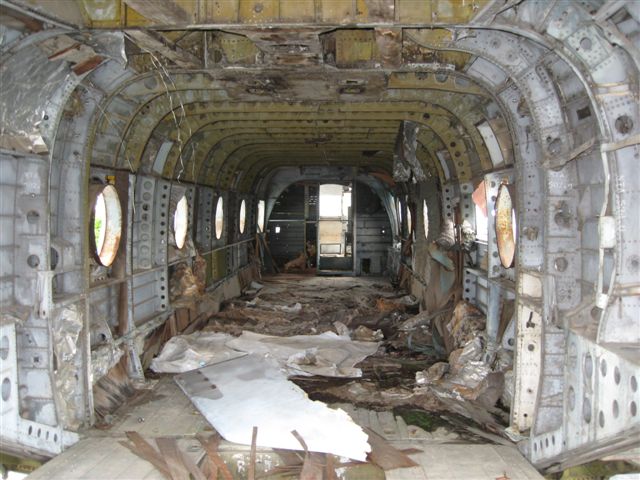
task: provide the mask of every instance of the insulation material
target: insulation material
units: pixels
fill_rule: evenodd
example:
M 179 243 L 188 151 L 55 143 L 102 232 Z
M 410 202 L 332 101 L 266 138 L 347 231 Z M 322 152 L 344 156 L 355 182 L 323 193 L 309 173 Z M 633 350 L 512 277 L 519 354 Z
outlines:
M 83 326 L 82 318 L 76 305 L 71 305 L 61 310 L 54 318 L 51 325 L 53 337 L 54 351 L 57 361 L 57 368 L 55 372 L 55 390 L 57 409 L 60 423 L 68 428 L 74 428 L 78 426 L 74 412 L 76 407 L 74 402 L 76 389 L 78 385 L 76 358 L 78 350 L 78 339 Z
M 83 36 L 81 41 L 67 35 L 52 36 L 39 43 L 23 48 L 19 55 L 12 55 L 5 60 L 0 69 L 0 147 L 27 152 L 40 153 L 47 152 L 50 138 L 60 106 L 65 104 L 64 97 L 70 95 L 73 88 L 84 76 L 100 65 L 107 59 L 114 59 L 124 66 L 127 60 L 125 52 L 124 35 L 120 32 L 102 32 L 87 38 Z
M 207 365 L 218 363 L 245 355 L 246 354 L 228 347 L 224 344 L 233 338 L 229 334 L 199 331 L 192 334 L 176 336 L 170 339 L 164 346 L 160 355 L 153 359 L 150 366 L 152 371 L 167 373 L 181 373 L 200 368 Z
M 38 153 L 49 151 L 38 126 L 49 118 L 46 106 L 57 90 L 64 84 L 66 79 L 71 73 L 66 62 L 62 60 L 49 61 L 45 53 L 35 46 L 30 46 L 23 49 L 20 55 L 12 55 L 3 63 L 0 69 L 0 134 L 0 147 Z
M 306 443 L 309 451 L 328 453 L 366 462 L 367 453 L 371 451 L 366 433 L 341 409 L 332 409 L 320 401 L 311 401 L 303 390 L 288 380 L 281 370 L 279 363 L 269 356 L 257 355 L 249 355 L 176 376 L 175 380 L 189 398 L 210 423 L 227 441 L 247 445 L 251 445 L 253 427 L 258 427 L 257 447 L 303 450 L 301 444 L 291 432 L 296 431 Z
M 177 265 L 170 278 L 169 287 L 169 291 L 171 300 L 174 305 L 178 302 L 182 302 L 180 306 L 189 303 L 202 294 L 204 290 L 204 284 L 195 274 L 190 266 L 183 262 Z
M 485 330 L 486 319 L 484 315 L 478 308 L 467 302 L 462 301 L 457 304 L 454 310 L 453 316 L 447 327 L 448 330 L 453 338 L 454 344 L 454 348 L 459 348 L 476 338 L 477 333 Z
M 297 375 L 306 376 L 320 375 L 330 377 L 362 377 L 362 371 L 354 366 L 377 351 L 378 343 L 369 341 L 365 342 L 352 341 L 347 337 L 341 337 L 332 332 L 328 332 L 318 335 L 300 335 L 289 337 L 280 337 L 265 335 L 246 331 L 239 337 L 228 342 L 226 346 L 245 352 L 271 355 L 285 368 L 289 376 Z
M 417 141 L 417 136 L 419 131 L 420 125 L 414 122 L 408 121 L 403 121 L 400 127 L 395 146 L 393 166 L 393 179 L 398 182 L 408 182 L 413 175 L 414 181 L 423 181 L 427 178 L 422 167 L 416 155 Z

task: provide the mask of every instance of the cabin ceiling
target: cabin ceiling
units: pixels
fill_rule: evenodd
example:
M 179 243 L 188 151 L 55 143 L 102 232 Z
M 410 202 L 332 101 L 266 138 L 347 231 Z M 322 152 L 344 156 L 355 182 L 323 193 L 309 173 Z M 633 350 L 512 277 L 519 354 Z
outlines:
M 66 2 L 76 8 L 61 8 L 57 2 L 19 1 L 3 6 L 6 21 L 26 32 L 39 32 L 44 26 L 25 12 L 70 30 L 37 44 L 49 61 L 62 59 L 73 63 L 76 74 L 81 76 L 114 58 L 126 68 L 128 79 L 114 83 L 108 68 L 95 69 L 83 86 L 67 105 L 66 114 L 73 117 L 88 98 L 107 96 L 101 107 L 103 114 L 90 133 L 88 154 L 93 165 L 160 173 L 166 178 L 199 182 L 221 188 L 251 191 L 257 179 L 272 169 L 294 165 L 340 165 L 391 172 L 394 148 L 403 120 L 420 124 L 417 155 L 428 175 L 444 178 L 438 152 L 453 160 L 450 167 L 463 181 L 492 166 L 487 149 L 474 125 L 489 118 L 509 137 L 500 114 L 496 115 L 493 95 L 488 88 L 466 73 L 478 58 L 473 54 L 449 48 L 461 30 L 435 27 L 466 24 L 490 4 L 486 1 L 355 0 L 351 3 L 322 0 L 218 1 L 214 2 L 125 0 L 79 0 Z M 110 55 L 104 55 L 104 39 L 108 38 Z M 116 33 L 122 35 L 120 44 L 114 41 Z

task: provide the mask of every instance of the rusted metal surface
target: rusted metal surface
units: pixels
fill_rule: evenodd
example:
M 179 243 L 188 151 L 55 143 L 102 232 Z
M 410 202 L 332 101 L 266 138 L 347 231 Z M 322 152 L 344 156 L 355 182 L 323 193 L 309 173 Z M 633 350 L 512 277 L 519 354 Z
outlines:
M 516 248 L 516 233 L 515 210 L 509 185 L 503 183 L 499 189 L 496 204 L 496 208 L 495 213 L 496 219 L 495 223 L 496 227 L 496 239 L 500 258 L 502 265 L 506 268 L 510 268 L 514 263 Z

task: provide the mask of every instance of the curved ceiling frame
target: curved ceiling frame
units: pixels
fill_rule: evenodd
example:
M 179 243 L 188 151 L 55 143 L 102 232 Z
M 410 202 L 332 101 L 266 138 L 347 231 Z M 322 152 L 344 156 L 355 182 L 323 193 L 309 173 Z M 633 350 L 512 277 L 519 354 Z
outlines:
M 328 119 L 332 120 L 343 119 L 348 115 L 353 117 L 357 114 L 370 115 L 374 115 L 378 120 L 391 119 L 400 121 L 406 119 L 408 115 L 415 117 L 410 119 L 427 126 L 432 129 L 441 132 L 439 136 L 443 139 L 443 145 L 450 145 L 459 136 L 454 132 L 447 132 L 449 126 L 452 120 L 457 121 L 445 109 L 426 106 L 428 110 L 432 110 L 430 115 L 428 111 L 424 112 L 416 108 L 409 109 L 409 111 L 414 110 L 414 114 L 407 114 L 407 105 L 413 103 L 419 106 L 421 102 L 403 102 L 401 107 L 399 105 L 395 114 L 386 109 L 379 112 L 372 111 L 360 112 L 351 111 L 353 112 L 344 111 L 343 107 L 329 116 L 320 116 L 316 113 L 312 113 L 310 118 L 304 118 L 298 112 L 291 120 L 297 124 L 301 121 L 321 122 Z M 468 155 L 466 146 L 459 146 L 457 150 L 447 147 L 450 150 L 451 158 L 459 158 L 456 167 L 456 171 L 469 166 Z M 200 155 L 196 155 L 196 160 L 207 165 L 210 161 L 210 156 L 211 152 L 218 148 L 212 137 L 209 143 L 213 144 L 209 153 L 204 156 Z M 169 170 L 172 168 L 171 161 L 168 160 L 165 165 L 164 176 L 169 176 Z M 463 177 L 470 175 L 470 168 L 461 171 L 460 176 Z M 423 119 L 426 112 L 430 118 L 427 122 Z M 266 114 L 260 118 L 266 121 L 270 120 Z M 209 168 L 214 170 L 218 168 L 215 164 Z M 278 118 L 282 118 L 282 113 L 277 113 Z M 365 117 L 362 121 L 368 121 L 369 117 Z M 388 106 L 391 108 L 398 104 L 392 104 Z M 250 119 L 251 115 L 245 114 Z M 486 150 L 482 142 L 482 148 Z M 359 105 L 370 105 L 368 104 L 356 104 Z M 482 157 L 486 158 L 487 154 Z
M 167 157 L 166 165 L 175 165 L 175 157 L 181 155 L 193 158 L 203 158 L 210 149 L 211 145 L 235 135 L 242 134 L 280 134 L 286 132 L 306 134 L 309 139 L 318 138 L 318 143 L 323 141 L 322 135 L 329 135 L 337 133 L 342 133 L 346 130 L 357 132 L 373 132 L 372 138 L 379 131 L 385 132 L 393 130 L 397 133 L 397 121 L 345 120 L 331 120 L 319 127 L 315 121 L 309 120 L 304 123 L 280 120 L 270 120 L 267 127 L 264 121 L 254 121 L 250 120 L 242 121 L 235 120 L 231 121 L 218 120 L 203 126 L 190 137 L 189 141 L 180 153 L 177 148 L 172 148 Z M 163 173 L 166 177 L 175 176 L 168 167 Z M 185 181 L 193 181 L 193 179 L 187 176 Z
M 240 117 L 244 116 L 254 122 L 257 115 L 262 121 L 271 121 L 274 116 L 281 119 L 284 114 L 291 114 L 288 112 L 282 112 L 282 108 L 276 108 L 277 112 L 257 112 L 257 110 L 266 103 L 263 102 L 248 103 L 242 104 L 237 108 L 244 110 L 250 105 L 253 110 L 250 112 L 236 112 L 238 111 L 228 112 L 225 111 L 225 115 L 229 115 L 229 121 L 237 121 Z M 380 112 L 374 112 L 370 111 L 366 112 L 370 115 L 375 115 L 375 118 L 381 119 L 394 119 L 401 120 L 406 118 L 406 105 L 412 103 L 420 104 L 425 102 L 395 102 L 386 104 L 389 108 Z M 306 110 L 311 112 L 311 117 L 307 118 L 302 117 L 302 112 L 297 111 L 292 114 L 291 121 L 298 126 L 300 121 L 317 121 L 343 119 L 348 115 L 354 116 L 356 112 L 345 112 L 343 108 L 333 114 L 320 117 L 317 113 L 317 108 L 308 108 Z M 188 124 L 193 128 L 208 128 L 208 121 L 222 122 L 228 118 L 223 115 L 212 113 L 210 107 L 203 110 L 194 109 L 195 111 L 187 106 L 186 108 L 192 116 L 198 116 L 198 124 L 203 125 L 198 127 L 194 127 L 194 122 L 192 119 Z M 187 147 L 190 141 L 182 142 L 183 147 L 182 152 L 176 142 L 171 148 L 165 166 L 163 173 L 167 178 L 176 177 L 176 165 L 182 153 Z M 451 114 L 444 108 L 431 106 L 430 110 L 432 110 L 430 121 L 427 126 L 436 123 L 440 117 L 444 117 L 443 113 L 449 116 L 445 119 L 441 119 L 442 130 L 446 129 L 452 120 Z M 472 133 L 472 138 L 481 142 L 478 146 L 479 154 L 486 168 L 490 164 L 486 147 L 477 134 L 474 136 Z M 412 109 L 417 111 L 413 120 L 424 124 L 425 120 L 421 120 L 421 116 L 428 112 L 423 112 L 417 109 Z M 173 120 L 168 113 L 159 125 L 169 126 Z M 197 161 L 202 163 L 208 160 L 208 156 L 202 156 L 199 152 L 195 157 Z M 457 135 L 453 132 L 449 135 L 441 134 L 445 139 L 450 136 L 450 141 L 444 144 L 448 145 Z M 152 159 L 157 152 L 146 152 L 144 157 Z M 214 137 L 209 137 L 209 142 L 212 143 L 211 151 L 216 147 Z M 396 107 L 397 113 L 394 115 L 388 111 L 396 105 L 405 105 Z M 467 154 L 465 149 L 462 154 L 462 160 L 465 160 L 465 165 L 469 163 L 466 160 Z M 270 109 L 275 105 L 279 106 L 282 104 L 270 102 L 266 104 Z M 154 132 L 151 132 L 150 137 L 154 136 L 158 130 L 163 128 L 159 126 Z M 455 158 L 456 152 L 451 150 L 451 158 Z M 210 120 L 206 117 L 202 119 L 201 115 L 211 115 Z M 165 139 L 167 134 L 164 133 L 157 135 Z M 335 105 L 330 103 L 322 103 L 320 108 L 326 105 Z M 200 167 L 188 170 L 199 172 Z M 354 105 L 368 105 L 369 102 L 361 104 Z M 158 141 L 153 146 L 158 147 Z M 467 167 L 467 174 L 471 171 Z M 179 138 L 183 134 L 178 134 Z M 202 177 L 198 173 L 197 177 Z M 457 118 L 453 121 L 459 121 Z M 469 128 L 475 129 L 475 126 Z
M 136 109 L 135 115 L 145 116 L 146 121 L 142 122 L 137 122 L 133 119 L 129 119 L 126 126 L 123 130 L 126 132 L 122 137 L 118 151 L 122 145 L 126 145 L 128 151 L 133 159 L 127 157 L 126 161 L 118 160 L 115 162 L 117 166 L 124 167 L 131 165 L 134 169 L 138 169 L 142 160 L 137 160 L 141 148 L 144 142 L 140 140 L 145 135 L 140 135 L 138 131 L 142 125 L 149 127 L 152 122 L 148 119 L 151 112 L 167 110 L 172 105 L 172 101 L 164 97 L 168 94 L 162 91 L 152 96 L 148 102 Z M 179 116 L 174 113 L 176 108 L 180 108 L 180 115 L 186 126 L 186 131 L 193 131 L 194 127 L 191 127 L 192 115 L 201 115 L 202 113 L 198 111 L 193 111 L 197 105 L 193 103 L 185 103 L 181 101 L 179 107 L 174 106 L 174 110 L 166 114 L 164 121 L 168 117 L 176 124 L 178 123 L 176 119 Z M 124 92 L 129 92 L 136 89 L 135 82 L 131 82 L 120 88 Z M 481 141 L 478 145 L 479 154 L 482 158 L 486 158 L 486 148 Z M 179 91 L 178 95 L 182 95 L 186 91 L 192 98 L 199 92 L 189 92 L 189 88 L 185 87 Z M 155 78 L 155 75 L 147 75 L 140 78 L 143 83 L 148 82 L 150 78 Z M 477 133 L 470 129 L 471 135 L 477 143 L 479 140 Z M 198 77 L 193 74 L 182 74 L 191 80 Z M 203 105 L 207 105 L 203 98 L 193 99 Z M 103 107 L 101 110 L 105 112 L 101 117 L 106 117 L 107 108 Z M 178 142 L 184 147 L 189 139 Z M 212 92 L 218 92 L 220 88 L 215 88 Z M 211 92 L 208 91 L 204 96 L 210 96 Z M 173 79 L 172 84 L 180 83 Z M 174 145 L 171 150 L 179 148 Z M 99 164 L 108 164 L 106 161 Z M 258 104 L 264 103 L 262 102 L 255 102 Z M 191 115 L 186 114 L 187 110 Z M 180 133 L 177 138 L 181 138 Z M 110 136 L 114 136 L 112 132 Z

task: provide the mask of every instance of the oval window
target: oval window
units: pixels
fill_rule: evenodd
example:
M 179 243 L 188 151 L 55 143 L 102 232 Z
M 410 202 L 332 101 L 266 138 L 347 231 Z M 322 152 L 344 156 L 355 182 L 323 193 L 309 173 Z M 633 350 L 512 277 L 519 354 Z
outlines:
M 188 225 L 188 202 L 186 196 L 183 195 L 178 202 L 174 213 L 173 224 L 174 235 L 176 247 L 181 250 L 184 246 L 186 241 Z
M 507 184 L 502 184 L 499 189 L 496 201 L 496 206 L 495 229 L 497 245 L 501 263 L 503 267 L 508 268 L 513 267 L 516 249 L 516 220 L 515 211 L 513 207 L 512 197 Z
M 424 231 L 425 239 L 429 238 L 428 237 L 429 231 L 428 206 L 426 200 L 423 200 L 423 219 Z
M 224 215 L 223 198 L 219 196 L 217 203 L 215 215 L 215 233 L 216 239 L 220 239 L 222 236 L 224 224 Z
M 239 215 L 239 230 L 240 234 L 243 234 L 245 230 L 246 218 L 246 201 L 243 199 L 240 206 Z
M 411 237 L 413 224 L 412 223 L 412 217 L 411 210 L 408 203 L 407 204 L 406 214 L 407 218 L 407 233 L 409 237 Z
M 104 266 L 110 266 L 115 259 L 119 245 L 122 232 L 122 215 L 120 201 L 115 187 L 111 185 L 105 185 L 98 193 L 96 197 L 93 209 L 91 221 L 91 234 L 94 247 L 95 256 L 99 263 Z
M 263 200 L 259 200 L 258 204 L 257 221 L 257 225 L 260 233 L 264 231 L 265 217 L 265 201 Z

